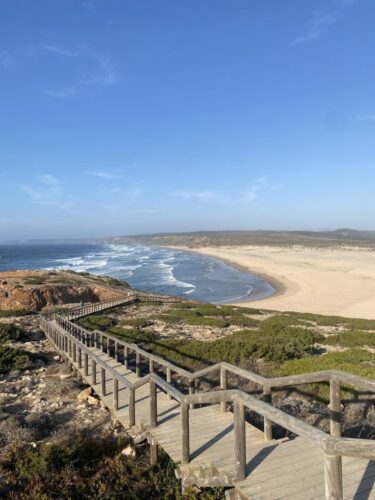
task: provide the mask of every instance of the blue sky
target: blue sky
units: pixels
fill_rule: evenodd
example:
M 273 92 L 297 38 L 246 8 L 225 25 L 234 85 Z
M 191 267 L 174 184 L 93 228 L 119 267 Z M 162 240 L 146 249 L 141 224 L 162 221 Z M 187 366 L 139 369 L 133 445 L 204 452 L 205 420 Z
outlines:
M 375 69 L 374 0 L 135 0 L 2 0 L 0 10 L 0 240 L 20 238 L 92 237 L 151 232 L 214 229 L 329 229 L 340 227 L 375 229 Z

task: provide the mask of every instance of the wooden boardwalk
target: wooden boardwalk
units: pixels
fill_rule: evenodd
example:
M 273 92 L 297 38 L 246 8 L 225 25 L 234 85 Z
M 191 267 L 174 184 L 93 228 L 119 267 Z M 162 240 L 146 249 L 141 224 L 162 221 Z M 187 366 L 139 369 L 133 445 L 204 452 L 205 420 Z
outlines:
M 157 446 L 161 446 L 178 466 L 178 473 L 185 485 L 232 487 L 229 497 L 248 499 L 353 499 L 375 499 L 375 451 L 375 442 L 334 437 L 338 432 L 337 419 L 332 421 L 331 436 L 274 408 L 271 404 L 237 390 L 226 391 L 226 373 L 232 370 L 239 373 L 239 369 L 227 364 L 220 364 L 221 390 L 205 393 L 194 393 L 194 380 L 211 372 L 214 367 L 192 374 L 103 332 L 88 332 L 65 319 L 57 317 L 40 323 L 55 346 L 93 388 L 121 424 L 137 439 L 147 439 L 150 443 L 152 460 L 157 461 Z M 245 405 L 264 416 L 265 422 L 264 432 L 252 426 L 243 418 Z M 300 435 L 292 440 L 274 441 L 271 436 L 273 421 Z M 355 385 L 373 390 L 373 381 L 359 378 Z M 141 357 L 148 362 L 148 373 L 141 377 Z M 327 380 L 327 372 L 309 375 L 315 380 Z M 181 381 L 185 376 L 190 395 L 181 392 Z M 336 394 L 338 371 L 331 387 L 331 396 Z M 280 379 L 268 379 L 270 385 L 281 386 Z M 251 373 L 248 377 L 261 383 L 261 377 Z M 162 368 L 167 372 L 164 380 L 160 375 Z M 337 406 L 337 398 L 331 401 L 331 408 Z M 228 405 L 233 405 L 234 414 L 228 410 Z M 293 383 L 301 383 L 294 376 Z M 291 380 L 285 380 L 285 385 L 290 385 Z M 269 386 L 264 395 L 269 395 Z

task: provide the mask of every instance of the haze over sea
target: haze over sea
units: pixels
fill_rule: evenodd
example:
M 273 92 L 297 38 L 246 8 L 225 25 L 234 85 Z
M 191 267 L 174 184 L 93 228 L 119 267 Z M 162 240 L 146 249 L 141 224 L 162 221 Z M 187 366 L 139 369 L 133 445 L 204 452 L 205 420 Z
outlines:
M 186 298 L 218 303 L 245 300 L 253 300 L 266 297 L 274 293 L 274 289 L 265 279 L 232 267 L 221 261 L 213 258 L 167 248 L 155 247 L 106 244 L 37 244 L 23 245 L 0 245 L 0 271 L 23 269 L 53 269 L 57 270 L 68 269 L 78 272 L 89 272 L 95 274 L 102 274 L 126 281 L 133 287 L 148 291 L 182 296 Z

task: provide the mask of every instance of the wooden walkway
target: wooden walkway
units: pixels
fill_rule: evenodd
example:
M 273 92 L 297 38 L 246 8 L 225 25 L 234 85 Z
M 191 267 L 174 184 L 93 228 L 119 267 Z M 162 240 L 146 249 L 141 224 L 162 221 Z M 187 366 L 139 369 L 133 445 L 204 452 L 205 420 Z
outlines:
M 57 317 L 41 321 L 42 327 L 58 350 L 78 371 L 86 382 L 91 385 L 117 419 L 136 439 L 146 439 L 150 442 L 152 462 L 157 460 L 157 446 L 161 446 L 178 466 L 178 473 L 185 485 L 233 487 L 227 497 L 233 498 L 262 500 L 269 499 L 375 499 L 375 450 L 375 442 L 332 437 L 254 397 L 238 391 L 227 391 L 225 374 L 230 371 L 230 364 L 220 364 L 221 390 L 207 393 L 195 393 L 193 381 L 198 377 L 144 351 L 134 345 L 125 343 L 103 332 L 88 332 L 65 319 Z M 300 435 L 292 440 L 274 441 L 270 435 L 273 421 Z M 244 405 L 265 417 L 264 433 L 244 420 Z M 180 391 L 182 377 L 188 377 L 189 396 Z M 148 373 L 141 378 L 141 357 L 148 362 Z M 309 374 L 316 380 L 326 380 L 326 375 Z M 215 367 L 200 371 L 199 377 L 211 372 Z M 159 376 L 161 368 L 166 369 L 166 381 Z M 271 385 L 280 386 L 279 379 L 269 379 Z M 337 422 L 333 421 L 331 430 L 337 433 Z M 177 389 L 172 376 L 173 371 L 179 383 Z M 260 382 L 259 376 L 251 373 L 251 378 Z M 367 383 L 362 379 L 357 382 L 357 387 Z M 234 414 L 226 407 L 233 404 Z M 331 401 L 331 407 L 337 405 L 337 401 Z M 369 381 L 369 387 L 372 391 L 373 381 Z M 337 387 L 337 379 L 330 389 Z M 291 380 L 285 380 L 285 385 L 290 385 Z M 233 371 L 238 373 L 239 369 L 233 366 Z M 264 393 L 269 395 L 269 387 Z

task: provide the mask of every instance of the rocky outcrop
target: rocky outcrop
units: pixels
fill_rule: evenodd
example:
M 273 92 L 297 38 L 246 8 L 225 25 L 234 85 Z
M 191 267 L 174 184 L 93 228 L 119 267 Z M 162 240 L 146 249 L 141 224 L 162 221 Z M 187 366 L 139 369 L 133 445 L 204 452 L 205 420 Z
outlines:
M 112 298 L 119 293 L 106 286 L 94 283 L 90 279 L 85 282 L 85 278 L 80 277 L 80 282 L 72 280 L 72 282 L 60 283 L 51 283 L 52 277 L 55 281 L 59 280 L 54 276 L 51 277 L 51 273 L 33 272 L 33 277 L 30 277 L 30 272 L 17 272 L 11 273 L 0 273 L 0 310 L 11 310 L 26 309 L 35 311 L 39 311 L 50 306 L 56 306 L 68 304 L 88 303 L 92 303 Z M 41 284 L 30 284 L 30 280 L 43 283 Z

